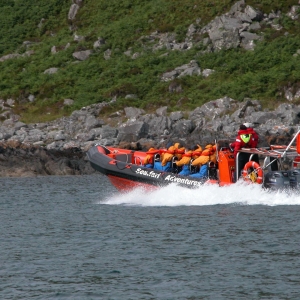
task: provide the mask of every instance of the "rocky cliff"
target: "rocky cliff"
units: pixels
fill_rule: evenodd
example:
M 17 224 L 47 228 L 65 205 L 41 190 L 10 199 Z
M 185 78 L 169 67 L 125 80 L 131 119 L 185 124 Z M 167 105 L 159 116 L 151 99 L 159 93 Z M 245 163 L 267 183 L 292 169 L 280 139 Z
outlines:
M 17 101 L 13 99 L 0 100 L 1 111 L 0 136 L 0 176 L 72 175 L 89 174 L 93 172 L 86 159 L 85 153 L 92 145 L 99 143 L 104 145 L 146 150 L 151 147 L 164 147 L 168 141 L 178 141 L 190 145 L 198 143 L 203 144 L 217 140 L 233 141 L 240 123 L 251 122 L 260 135 L 260 146 L 267 146 L 274 143 L 287 143 L 298 129 L 300 118 L 300 106 L 295 103 L 300 96 L 300 90 L 286 87 L 285 97 L 288 102 L 280 105 L 274 110 L 263 110 L 260 100 L 247 98 L 240 102 L 225 95 L 219 99 L 213 99 L 207 103 L 191 111 L 172 111 L 166 106 L 158 108 L 155 112 L 148 113 L 141 109 L 129 106 L 108 116 L 103 114 L 104 108 L 117 100 L 113 98 L 110 102 L 94 104 L 75 111 L 68 117 L 64 117 L 51 122 L 28 124 L 21 122 L 21 118 L 13 112 Z M 158 49 L 185 51 L 193 47 L 199 47 L 201 53 L 215 52 L 220 50 L 241 47 L 248 51 L 254 50 L 255 41 L 263 39 L 260 28 L 266 26 L 281 30 L 276 20 L 282 16 L 279 11 L 267 15 L 246 4 L 244 0 L 235 3 L 228 12 L 216 18 L 204 27 L 199 27 L 196 23 L 190 25 L 184 41 L 178 43 L 172 33 L 154 32 L 150 35 L 141 37 L 139 41 L 143 44 L 144 49 L 154 51 Z M 169 93 L 181 93 L 182 87 L 173 80 L 186 76 L 209 76 L 216 71 L 209 69 L 203 69 L 193 60 L 162 74 L 158 80 L 169 83 Z M 106 43 L 100 37 L 94 44 L 94 48 L 73 53 L 73 57 L 79 62 L 88 59 L 91 54 Z M 84 1 L 74 0 L 67 17 L 70 21 L 74 20 Z M 299 5 L 292 6 L 288 16 L 292 19 L 298 18 Z M 129 48 L 124 54 L 132 59 L 136 59 L 142 53 L 132 53 Z M 0 57 L 0 62 L 12 59 L 17 59 L 18 55 L 12 54 Z M 59 72 L 59 68 L 51 68 L 44 71 L 50 75 Z M 52 55 L 64 49 L 53 46 L 51 50 Z M 64 105 L 72 105 L 73 99 L 64 99 Z M 109 48 L 104 54 L 106 59 L 110 59 L 111 52 Z M 74 34 L 74 40 L 79 41 L 85 38 Z M 126 99 L 135 99 L 136 95 L 126 95 Z M 34 101 L 34 96 L 30 95 L 27 100 L 30 102 Z M 33 55 L 32 50 L 21 55 Z
M 128 106 L 124 110 L 113 113 L 105 122 L 101 117 L 101 110 L 110 103 L 95 104 L 72 113 L 70 117 L 65 117 L 48 123 L 26 124 L 16 120 L 8 119 L 1 124 L 0 131 L 0 176 L 66 175 L 89 174 L 93 172 L 88 163 L 85 156 L 86 151 L 93 145 L 98 143 L 103 145 L 127 148 L 138 150 L 146 150 L 151 147 L 163 147 L 170 141 L 179 141 L 185 145 L 203 144 L 217 140 L 223 140 L 234 141 L 240 123 L 251 122 L 261 138 L 259 146 L 266 146 L 277 143 L 287 144 L 298 129 L 300 122 L 300 105 L 288 104 L 282 104 L 275 111 L 262 110 L 259 100 L 246 99 L 242 103 L 228 97 L 224 97 L 210 102 L 189 112 L 181 111 L 168 113 L 168 107 L 158 108 L 155 113 L 147 114 L 143 110 Z

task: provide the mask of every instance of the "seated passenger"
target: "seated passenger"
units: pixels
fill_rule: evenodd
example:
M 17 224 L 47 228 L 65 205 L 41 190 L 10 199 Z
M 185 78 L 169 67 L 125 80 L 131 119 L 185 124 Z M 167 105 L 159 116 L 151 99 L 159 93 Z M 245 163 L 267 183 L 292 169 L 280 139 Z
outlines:
M 175 152 L 175 148 L 174 146 L 170 146 L 167 150 L 160 150 L 161 156 L 161 161 L 157 162 L 154 163 L 154 169 L 162 171 L 170 172 L 172 169 L 171 162 Z
M 215 163 L 216 163 L 216 146 L 210 143 L 206 145 L 204 150 L 202 152 L 201 156 L 196 159 L 192 162 L 192 166 L 199 166 L 200 168 L 199 172 L 196 173 L 191 175 L 192 177 L 201 178 L 208 177 L 208 167 L 207 163 L 211 161 Z
M 144 167 L 149 168 L 153 168 L 154 164 L 154 155 L 160 152 L 158 151 L 160 150 L 158 150 L 154 148 L 150 148 L 146 153 L 147 154 L 143 162 Z
M 184 153 L 184 147 L 180 147 L 180 143 L 176 143 L 167 148 L 167 150 L 161 149 L 159 150 L 161 157 L 161 162 L 155 162 L 154 165 L 154 169 L 160 170 L 162 171 L 171 172 L 172 170 L 172 159 L 175 155 L 178 159 L 182 159 L 181 158 Z
M 199 178 L 207 178 L 208 176 L 208 167 L 207 163 L 203 165 L 200 168 L 199 172 L 189 175 L 192 177 Z
M 186 147 L 185 150 L 185 154 L 183 154 L 181 159 L 180 160 L 176 162 L 176 164 L 178 167 L 182 167 L 182 170 L 177 174 L 181 175 L 185 175 L 186 176 L 190 174 L 190 162 L 192 157 L 192 153 L 193 151 L 188 147 Z
M 198 172 L 199 171 L 197 166 L 193 166 L 192 163 L 194 160 L 201 156 L 202 152 L 202 147 L 198 144 L 194 146 L 193 145 L 192 151 L 193 149 L 192 153 L 192 157 L 190 163 L 190 174 L 193 174 Z
M 192 153 L 192 159 L 197 159 L 202 153 L 202 147 L 198 144 L 196 145 L 192 148 L 193 152 Z
M 185 147 L 182 147 L 180 143 L 175 143 L 174 146 L 174 153 L 175 155 L 178 159 L 179 160 L 181 159 L 183 154 L 185 154 Z

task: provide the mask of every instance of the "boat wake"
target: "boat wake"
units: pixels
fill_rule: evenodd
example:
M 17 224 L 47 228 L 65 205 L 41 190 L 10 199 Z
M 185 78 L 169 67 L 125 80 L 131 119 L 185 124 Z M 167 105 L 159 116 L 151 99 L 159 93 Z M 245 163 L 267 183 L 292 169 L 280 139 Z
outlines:
M 99 204 L 116 205 L 150 206 L 203 206 L 223 204 L 252 205 L 264 205 L 268 206 L 287 205 L 300 205 L 300 193 L 291 191 L 277 191 L 263 190 L 260 185 L 250 184 L 246 184 L 242 182 L 233 185 L 221 187 L 214 185 L 207 185 L 203 186 L 198 189 L 189 189 L 172 184 L 162 188 L 150 192 L 138 188 L 130 192 L 123 194 L 117 194 L 106 199 Z

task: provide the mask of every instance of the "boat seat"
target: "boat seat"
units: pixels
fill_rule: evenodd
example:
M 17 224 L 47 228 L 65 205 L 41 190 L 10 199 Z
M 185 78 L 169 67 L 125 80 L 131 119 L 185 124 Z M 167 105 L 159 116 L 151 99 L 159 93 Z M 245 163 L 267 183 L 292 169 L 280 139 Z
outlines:
M 181 168 L 182 167 L 178 167 L 176 163 L 177 160 L 178 162 L 178 157 L 174 156 L 173 155 L 171 162 L 171 166 L 173 174 L 174 173 L 179 173 Z
M 208 163 L 208 167 L 211 168 L 215 168 L 216 166 L 216 164 L 214 162 L 210 161 Z
M 195 159 L 191 159 L 189 164 L 189 168 L 192 175 L 193 174 L 199 172 L 199 166 L 193 166 L 192 163 Z
M 154 162 L 159 162 L 160 160 L 160 154 L 158 153 L 157 152 L 154 156 Z
M 216 180 L 218 179 L 217 170 L 217 164 L 211 161 L 207 163 L 208 167 L 208 177 L 211 179 L 216 179 Z

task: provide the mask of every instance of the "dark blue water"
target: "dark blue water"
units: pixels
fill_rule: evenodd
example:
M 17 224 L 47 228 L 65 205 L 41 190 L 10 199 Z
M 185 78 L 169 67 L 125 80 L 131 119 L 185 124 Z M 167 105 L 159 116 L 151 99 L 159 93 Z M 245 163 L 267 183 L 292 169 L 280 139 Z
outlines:
M 300 299 L 300 196 L 295 195 L 263 193 L 257 188 L 234 187 L 226 188 L 205 187 L 197 191 L 172 186 L 149 194 L 139 190 L 122 196 L 112 187 L 104 177 L 98 176 L 21 178 L 0 179 L 0 299 Z

